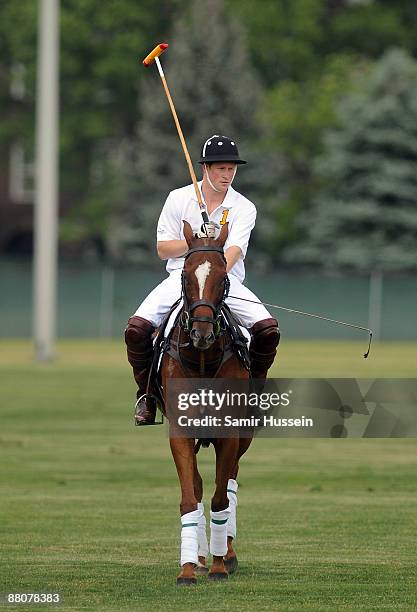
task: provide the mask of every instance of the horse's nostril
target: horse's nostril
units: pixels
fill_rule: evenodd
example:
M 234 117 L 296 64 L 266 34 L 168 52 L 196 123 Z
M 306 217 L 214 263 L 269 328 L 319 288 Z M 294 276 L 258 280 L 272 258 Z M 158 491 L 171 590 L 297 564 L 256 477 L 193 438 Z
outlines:
M 192 329 L 190 333 L 190 336 L 192 340 L 198 340 L 202 337 L 201 336 L 197 329 Z
M 210 332 L 206 337 L 205 339 L 207 343 L 212 343 L 214 340 L 214 333 L 212 332 Z

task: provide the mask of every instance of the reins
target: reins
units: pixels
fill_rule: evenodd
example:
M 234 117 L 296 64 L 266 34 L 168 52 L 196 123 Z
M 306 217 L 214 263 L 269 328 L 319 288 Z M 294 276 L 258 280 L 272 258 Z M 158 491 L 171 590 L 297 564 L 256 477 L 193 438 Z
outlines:
M 367 332 L 369 336 L 368 348 L 364 355 L 365 360 L 369 356 L 373 333 L 371 329 L 366 327 L 338 320 L 328 317 L 278 305 L 236 296 L 229 295 L 230 286 L 230 282 L 227 274 L 225 275 L 222 299 L 217 306 L 206 300 L 197 300 L 189 306 L 185 290 L 185 276 L 183 269 L 182 274 L 182 295 L 184 302 L 184 310 L 182 324 L 184 330 L 189 334 L 194 321 L 205 322 L 212 323 L 215 336 L 217 337 L 220 332 L 220 323 L 221 311 L 227 297 L 284 311 L 291 313 L 318 319 L 331 323 Z M 185 255 L 185 261 L 192 253 L 205 251 L 218 252 L 224 257 L 224 252 L 221 247 L 209 246 L 202 246 L 190 249 Z M 193 311 L 200 306 L 205 306 L 210 308 L 213 313 L 213 317 L 201 316 L 192 317 Z

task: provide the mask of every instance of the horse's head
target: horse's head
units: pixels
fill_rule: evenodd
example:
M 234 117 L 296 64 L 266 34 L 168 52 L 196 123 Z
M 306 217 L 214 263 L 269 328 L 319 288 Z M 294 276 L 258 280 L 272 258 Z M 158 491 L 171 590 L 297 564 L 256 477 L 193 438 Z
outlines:
M 226 261 L 223 253 L 223 249 L 228 233 L 228 223 L 224 224 L 217 239 L 197 238 L 193 235 L 192 229 L 188 222 L 184 221 L 184 235 L 189 249 L 185 256 L 185 261 L 183 273 L 183 286 L 184 308 L 183 322 L 185 330 L 189 333 L 195 349 L 206 350 L 211 346 L 218 336 L 220 329 L 220 314 L 222 305 L 228 290 L 228 279 L 226 273 Z

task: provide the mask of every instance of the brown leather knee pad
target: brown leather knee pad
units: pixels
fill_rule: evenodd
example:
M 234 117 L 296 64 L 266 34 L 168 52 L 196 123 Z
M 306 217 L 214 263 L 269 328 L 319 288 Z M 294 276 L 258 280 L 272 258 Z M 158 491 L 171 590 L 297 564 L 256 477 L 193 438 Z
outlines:
M 127 347 L 127 353 L 129 362 L 132 366 L 135 373 L 144 369 L 148 368 L 152 359 L 153 349 L 152 335 L 155 330 L 155 328 L 151 322 L 141 317 L 133 316 L 128 319 L 128 324 L 125 331 L 125 340 Z
M 280 333 L 277 320 L 274 318 L 269 318 L 257 322 L 250 330 L 251 336 L 251 341 L 249 349 L 252 366 L 252 374 L 254 377 L 265 378 L 268 370 L 273 363 L 276 355 L 277 349 L 280 339 Z

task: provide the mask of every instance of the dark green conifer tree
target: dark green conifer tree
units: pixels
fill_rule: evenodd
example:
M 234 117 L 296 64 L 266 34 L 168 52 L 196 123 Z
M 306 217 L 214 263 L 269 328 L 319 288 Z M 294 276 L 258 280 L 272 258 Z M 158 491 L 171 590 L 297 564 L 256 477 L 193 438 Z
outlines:
M 340 106 L 340 127 L 330 131 L 325 139 L 325 152 L 317 162 L 316 175 L 322 182 L 322 188 L 312 207 L 300 217 L 300 227 L 304 234 L 299 243 L 287 250 L 285 257 L 288 262 L 314 265 L 329 269 L 384 270 L 417 270 L 417 62 L 402 50 L 391 49 L 376 63 L 362 91 L 347 98 Z

